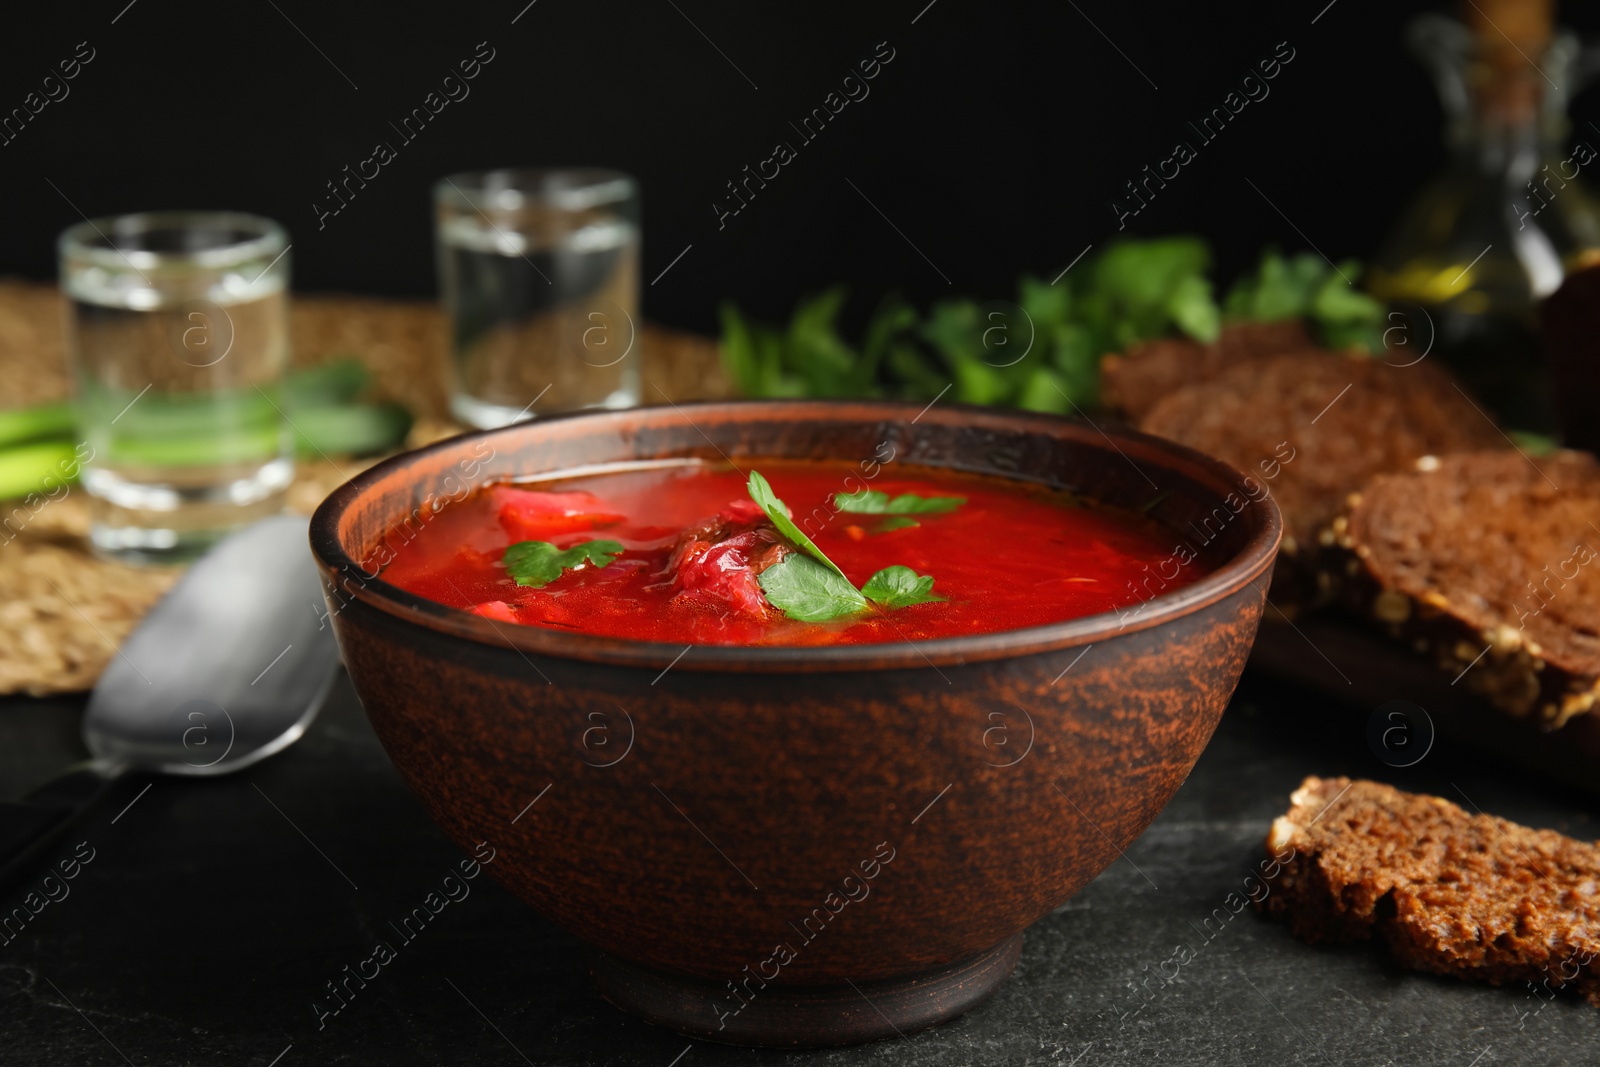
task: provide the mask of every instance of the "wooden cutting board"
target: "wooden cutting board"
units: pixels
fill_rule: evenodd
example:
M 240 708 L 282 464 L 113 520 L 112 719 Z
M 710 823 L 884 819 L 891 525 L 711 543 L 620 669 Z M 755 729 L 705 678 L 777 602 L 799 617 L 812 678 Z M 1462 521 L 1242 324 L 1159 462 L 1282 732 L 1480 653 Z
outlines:
M 1543 730 L 1536 722 L 1507 715 L 1401 644 L 1333 615 L 1298 616 L 1292 625 L 1279 621 L 1264 621 L 1249 660 L 1249 669 L 1292 681 L 1351 706 L 1353 728 L 1366 729 L 1370 717 L 1390 701 L 1405 700 L 1421 707 L 1438 734 L 1477 748 L 1537 774 L 1600 795 L 1600 714 L 1582 713 L 1557 730 Z

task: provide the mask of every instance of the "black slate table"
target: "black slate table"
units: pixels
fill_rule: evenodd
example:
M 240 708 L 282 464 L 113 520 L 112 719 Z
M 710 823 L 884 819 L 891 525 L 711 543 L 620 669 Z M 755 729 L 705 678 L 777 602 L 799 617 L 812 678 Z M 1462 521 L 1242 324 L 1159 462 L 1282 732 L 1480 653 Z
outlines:
M 289 751 L 226 780 L 133 780 L 59 846 L 60 858 L 93 855 L 22 928 L 0 938 L 0 1064 L 23 1065 L 523 1064 L 682 1067 L 731 1064 L 1106 1065 L 1589 1065 L 1600 1063 L 1600 1011 L 1565 996 L 1546 1003 L 1523 988 L 1483 988 L 1401 971 L 1374 945 L 1311 949 L 1248 908 L 1234 916 L 1226 903 L 1255 867 L 1267 825 L 1305 774 L 1370 776 L 1584 838 L 1600 838 L 1600 805 L 1441 741 L 1413 768 L 1393 771 L 1368 748 L 1364 710 L 1333 706 L 1292 688 L 1248 677 L 1190 779 L 1145 835 L 1094 883 L 1029 931 L 1019 967 L 991 1001 L 955 1022 L 908 1038 L 842 1049 L 801 1052 L 758 1051 L 698 1043 L 616 1012 L 590 990 L 577 943 L 483 877 L 471 883 L 471 896 L 450 904 L 336 1015 L 320 1020 L 312 1006 L 380 937 L 441 883 L 460 857 L 397 778 L 342 677 L 312 730 Z M 14 796 L 83 753 L 76 734 L 80 700 L 0 701 L 0 789 Z M 26 880 L 0 900 L 6 915 L 35 887 Z M 1195 956 L 1179 968 L 1167 963 L 1181 943 Z

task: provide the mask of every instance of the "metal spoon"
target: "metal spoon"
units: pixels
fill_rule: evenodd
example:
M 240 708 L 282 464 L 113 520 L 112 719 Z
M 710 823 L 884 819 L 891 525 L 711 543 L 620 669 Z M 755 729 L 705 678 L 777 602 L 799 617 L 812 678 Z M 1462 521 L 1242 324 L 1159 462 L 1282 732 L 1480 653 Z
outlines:
M 338 660 L 336 644 L 320 616 L 321 583 L 307 545 L 308 520 L 286 514 L 258 522 L 222 540 L 190 568 L 125 641 L 92 692 L 81 729 L 92 760 L 72 767 L 16 803 L 0 803 L 0 890 L 31 865 L 39 852 L 129 772 L 217 776 L 241 769 L 294 743 L 312 721 L 331 683 Z

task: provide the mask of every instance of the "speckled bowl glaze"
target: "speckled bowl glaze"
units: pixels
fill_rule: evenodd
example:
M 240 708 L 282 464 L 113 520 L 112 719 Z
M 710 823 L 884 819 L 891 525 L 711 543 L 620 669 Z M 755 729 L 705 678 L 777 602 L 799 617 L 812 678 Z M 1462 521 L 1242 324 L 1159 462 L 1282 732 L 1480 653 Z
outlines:
M 1233 691 L 1257 629 L 1281 531 L 1280 516 L 1263 483 L 1169 441 L 1044 415 L 888 402 L 747 402 L 575 414 L 452 439 L 380 463 L 331 494 L 312 518 L 311 543 L 323 574 L 328 614 L 358 693 L 387 753 L 438 823 L 468 851 L 494 850 L 487 870 L 541 913 L 592 946 L 590 970 L 603 996 L 628 1011 L 701 1038 L 762 1045 L 833 1045 L 904 1034 L 958 1015 L 989 995 L 1016 963 L 1023 930 L 1085 886 L 1146 828 L 1189 774 Z M 739 464 L 765 457 L 830 459 L 857 465 L 864 479 L 904 464 L 953 469 L 1063 487 L 1111 504 L 1145 508 L 1173 533 L 1174 555 L 1192 551 L 1215 569 L 1201 581 L 1116 613 L 1001 633 L 909 643 L 813 648 L 684 646 L 627 641 L 495 622 L 436 604 L 385 583 L 378 572 L 392 545 L 474 484 L 677 456 Z

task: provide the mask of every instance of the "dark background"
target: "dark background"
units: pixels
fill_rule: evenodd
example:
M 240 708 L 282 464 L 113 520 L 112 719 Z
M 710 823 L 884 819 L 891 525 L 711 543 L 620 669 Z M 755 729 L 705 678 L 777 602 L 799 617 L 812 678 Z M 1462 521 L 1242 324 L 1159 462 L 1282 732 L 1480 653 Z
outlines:
M 951 291 L 998 297 L 1026 270 L 1052 277 L 1090 243 L 1100 248 L 1117 229 L 1110 199 L 1183 136 L 1201 152 L 1128 228 L 1137 234 L 1200 232 L 1214 243 L 1221 280 L 1250 265 L 1263 243 L 1303 249 L 1297 227 L 1329 257 L 1370 256 L 1410 196 L 1443 163 L 1439 110 L 1430 81 L 1401 44 L 1401 27 L 1428 4 L 1338 1 L 1165 5 L 1086 0 L 1064 4 L 905 0 L 882 4 L 738 4 L 729 0 L 563 1 L 360 5 L 261 0 L 225 5 L 187 0 L 102 1 L 32 7 L 0 35 L 0 112 L 9 112 L 85 39 L 97 56 L 0 154 L 0 198 L 12 207 L 0 235 L 0 274 L 53 278 L 55 234 L 80 217 L 171 207 L 231 208 L 274 216 L 292 232 L 295 288 L 425 297 L 434 293 L 429 188 L 444 173 L 500 165 L 600 164 L 640 176 L 645 194 L 644 312 L 660 322 L 710 331 L 718 301 L 729 296 L 768 318 L 786 315 L 797 296 L 839 279 L 851 283 L 857 319 L 890 287 L 923 303 Z M 1210 109 L 1283 40 L 1296 57 L 1211 145 L 1200 146 L 1184 123 Z M 789 129 L 885 40 L 896 57 L 811 145 Z M 495 60 L 408 145 L 390 129 L 484 40 Z M 765 159 L 785 139 L 800 155 L 720 232 L 711 205 L 742 167 Z M 320 231 L 313 203 L 327 199 L 325 184 L 383 140 L 399 155 Z M 1561 20 L 1589 36 L 1600 31 L 1600 5 L 1570 5 Z M 1600 120 L 1600 92 L 1577 97 L 1574 121 Z M 658 284 L 648 283 L 692 245 Z

